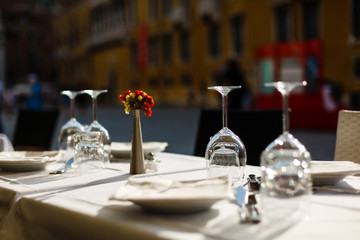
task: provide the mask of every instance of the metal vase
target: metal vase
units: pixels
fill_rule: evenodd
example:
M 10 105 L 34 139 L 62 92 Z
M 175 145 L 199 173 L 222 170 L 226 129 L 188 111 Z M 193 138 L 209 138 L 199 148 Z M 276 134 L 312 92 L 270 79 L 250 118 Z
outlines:
M 132 144 L 130 160 L 130 174 L 140 174 L 145 173 L 144 162 L 144 157 L 143 146 L 142 135 L 140 118 L 140 114 L 141 110 L 137 109 L 132 111 L 134 116 L 133 123 L 133 127 Z

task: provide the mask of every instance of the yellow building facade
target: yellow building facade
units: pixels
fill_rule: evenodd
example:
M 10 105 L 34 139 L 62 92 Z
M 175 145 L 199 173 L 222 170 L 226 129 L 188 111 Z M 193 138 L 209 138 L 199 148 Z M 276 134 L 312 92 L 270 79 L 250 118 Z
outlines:
M 186 106 L 203 106 L 217 104 L 217 94 L 206 89 L 211 85 L 217 84 L 218 75 L 227 59 L 234 58 L 242 64 L 252 93 L 256 95 L 262 82 L 258 78 L 258 60 L 256 54 L 257 49 L 262 46 L 282 42 L 304 42 L 315 38 L 322 40 L 322 78 L 339 85 L 344 91 L 343 101 L 349 103 L 360 94 L 360 51 L 359 38 L 353 35 L 357 24 L 355 8 L 360 6 L 357 0 L 306 0 L 300 1 L 282 0 L 134 0 L 81 0 L 62 9 L 59 13 L 55 27 L 58 33 L 59 45 L 57 56 L 59 67 L 59 83 L 68 88 L 92 87 L 108 89 L 110 102 L 116 102 L 118 95 L 128 89 L 141 89 L 153 96 L 158 104 Z

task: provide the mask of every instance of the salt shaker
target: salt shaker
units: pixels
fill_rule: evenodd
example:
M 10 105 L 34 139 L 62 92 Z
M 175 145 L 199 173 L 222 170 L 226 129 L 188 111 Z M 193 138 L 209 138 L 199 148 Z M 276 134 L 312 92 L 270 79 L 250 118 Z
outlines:
M 147 156 L 145 160 L 145 172 L 148 173 L 153 172 L 157 172 L 158 170 L 158 163 L 155 159 L 154 157 L 154 153 L 150 152 L 147 155 Z

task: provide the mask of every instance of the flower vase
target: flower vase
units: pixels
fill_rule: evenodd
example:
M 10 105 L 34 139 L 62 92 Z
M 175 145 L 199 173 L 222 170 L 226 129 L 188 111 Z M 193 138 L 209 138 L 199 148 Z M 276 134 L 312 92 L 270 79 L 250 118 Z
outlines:
M 140 109 L 134 109 L 136 110 L 132 110 L 134 118 L 133 123 L 133 127 L 132 144 L 130 162 L 130 174 L 140 174 L 145 173 L 144 162 L 144 157 L 143 146 L 142 135 L 140 117 Z

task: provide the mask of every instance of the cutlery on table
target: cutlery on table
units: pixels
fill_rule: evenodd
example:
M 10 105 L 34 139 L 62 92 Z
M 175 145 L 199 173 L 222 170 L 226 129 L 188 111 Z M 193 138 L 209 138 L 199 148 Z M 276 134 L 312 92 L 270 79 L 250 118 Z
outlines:
M 313 186 L 313 191 L 318 191 L 320 190 L 334 192 L 340 193 L 355 194 L 360 194 L 360 190 L 349 187 L 338 186 L 332 185 L 326 185 L 324 186 Z
M 239 207 L 240 221 L 242 223 L 258 223 L 261 221 L 261 217 L 257 207 L 257 202 L 254 194 L 251 194 L 248 196 L 247 203 L 245 202 L 246 196 L 246 190 L 242 187 L 238 187 L 236 190 L 236 202 Z
M 50 174 L 60 174 L 65 173 L 67 169 L 71 167 L 72 163 L 74 162 L 74 158 L 70 158 L 63 167 L 60 168 L 56 170 L 49 173 Z

